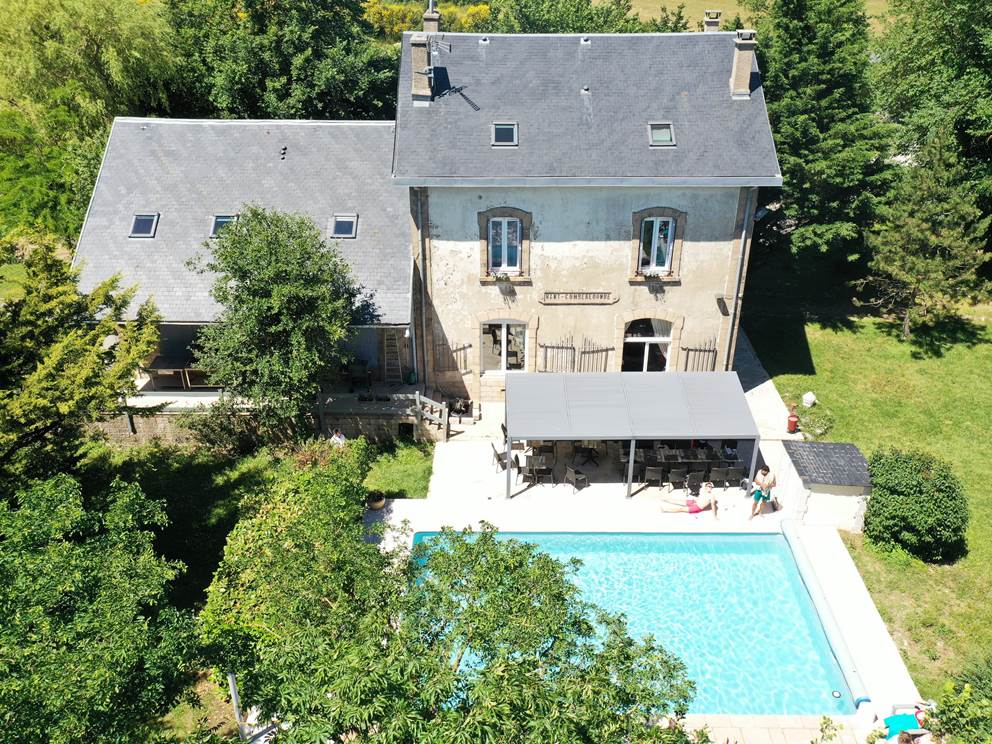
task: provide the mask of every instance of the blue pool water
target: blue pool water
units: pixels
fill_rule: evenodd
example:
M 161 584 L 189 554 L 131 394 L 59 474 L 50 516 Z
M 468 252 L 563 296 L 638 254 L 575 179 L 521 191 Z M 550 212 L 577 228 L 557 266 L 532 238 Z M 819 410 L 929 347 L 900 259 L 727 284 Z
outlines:
M 720 714 L 832 715 L 854 713 L 852 698 L 784 536 L 778 535 L 723 535 L 564 533 L 499 533 L 502 539 L 514 538 L 538 545 L 540 549 L 558 559 L 579 558 L 583 564 L 576 578 L 585 598 L 610 611 L 626 613 L 632 635 L 653 634 L 665 647 L 683 659 L 697 690 L 690 712 Z M 438 533 L 416 533 L 415 544 Z

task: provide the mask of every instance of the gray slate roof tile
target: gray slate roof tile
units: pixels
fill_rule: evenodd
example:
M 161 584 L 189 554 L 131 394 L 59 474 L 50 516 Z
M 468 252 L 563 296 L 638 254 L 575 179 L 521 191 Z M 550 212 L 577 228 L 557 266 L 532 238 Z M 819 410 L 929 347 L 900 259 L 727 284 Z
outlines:
M 749 100 L 733 100 L 729 88 L 736 33 L 711 32 L 674 34 L 558 35 L 491 35 L 469 34 L 438 34 L 436 38 L 451 45 L 450 51 L 440 50 L 432 56 L 439 80 L 446 80 L 451 90 L 425 106 L 415 106 L 411 96 L 410 32 L 404 35 L 400 70 L 394 175 L 402 179 L 472 178 L 777 178 L 780 174 L 756 63 Z M 516 121 L 519 125 L 519 147 L 492 147 L 490 129 L 493 121 Z M 676 147 L 648 147 L 648 122 L 672 122 Z
M 121 273 L 124 286 L 138 285 L 135 305 L 152 295 L 165 321 L 197 322 L 214 320 L 219 309 L 209 294 L 212 277 L 191 272 L 186 260 L 203 253 L 215 214 L 236 214 L 246 202 L 309 215 L 327 235 L 333 213 L 359 213 L 357 239 L 336 241 L 358 282 L 373 293 L 382 324 L 402 324 L 410 321 L 412 255 L 408 191 L 392 182 L 390 171 L 395 126 L 390 122 L 322 122 L 186 120 L 118 118 L 113 125 L 102 167 L 73 262 L 81 268 L 81 288 L 88 289 L 115 273 Z M 128 238 L 134 213 L 160 212 L 157 234 L 153 239 Z M 287 148 L 285 160 L 279 159 L 282 146 Z

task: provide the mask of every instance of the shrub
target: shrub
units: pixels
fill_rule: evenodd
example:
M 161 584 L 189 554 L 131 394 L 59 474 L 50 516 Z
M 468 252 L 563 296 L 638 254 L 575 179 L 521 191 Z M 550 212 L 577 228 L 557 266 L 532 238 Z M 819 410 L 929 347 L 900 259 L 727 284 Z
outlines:
M 901 547 L 914 556 L 927 561 L 945 561 L 960 557 L 966 550 L 966 533 L 968 522 L 968 506 L 963 488 L 947 463 L 927 453 L 894 450 L 874 452 L 869 463 L 872 491 L 865 514 L 865 537 L 881 547 Z
M 970 685 L 958 686 L 950 682 L 945 685 L 936 708 L 927 718 L 927 725 L 937 741 L 949 744 L 987 744 L 992 738 L 992 700 L 978 696 Z
M 253 453 L 263 445 L 264 439 L 257 417 L 236 406 L 227 398 L 223 398 L 208 408 L 199 407 L 195 410 L 181 414 L 178 420 L 179 426 L 189 432 L 194 441 L 208 450 L 224 455 L 234 457 Z
M 967 665 L 963 671 L 956 676 L 956 681 L 962 685 L 969 685 L 975 697 L 992 700 L 992 655 L 988 655 Z
M 366 0 L 364 18 L 373 27 L 378 35 L 388 40 L 399 41 L 404 31 L 421 29 L 425 3 L 392 3 L 381 0 Z M 438 9 L 441 14 L 441 24 L 444 31 L 453 32 L 467 32 L 480 31 L 490 16 L 489 5 L 485 3 L 447 3 L 439 5 Z

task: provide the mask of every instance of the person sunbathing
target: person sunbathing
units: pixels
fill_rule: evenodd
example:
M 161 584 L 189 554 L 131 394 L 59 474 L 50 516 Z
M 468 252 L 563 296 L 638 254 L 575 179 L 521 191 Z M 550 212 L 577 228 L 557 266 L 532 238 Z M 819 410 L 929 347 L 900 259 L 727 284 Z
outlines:
M 695 514 L 711 509 L 715 519 L 717 516 L 718 502 L 711 482 L 706 482 L 704 486 L 702 495 L 698 498 L 690 495 L 683 499 L 667 498 L 663 497 L 662 512 L 677 512 Z

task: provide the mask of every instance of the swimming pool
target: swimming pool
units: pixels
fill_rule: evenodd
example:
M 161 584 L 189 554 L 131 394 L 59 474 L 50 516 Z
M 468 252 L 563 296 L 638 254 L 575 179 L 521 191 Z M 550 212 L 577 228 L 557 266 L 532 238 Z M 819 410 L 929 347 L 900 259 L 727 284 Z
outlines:
M 578 558 L 584 563 L 576 578 L 585 598 L 610 611 L 626 613 L 631 633 L 638 636 L 650 633 L 685 662 L 698 690 L 690 712 L 717 714 L 806 715 L 851 714 L 855 710 L 852 697 L 786 541 L 783 535 L 583 533 L 507 533 L 499 536 L 533 543 L 557 559 Z M 438 533 L 422 532 L 414 535 L 415 544 Z

